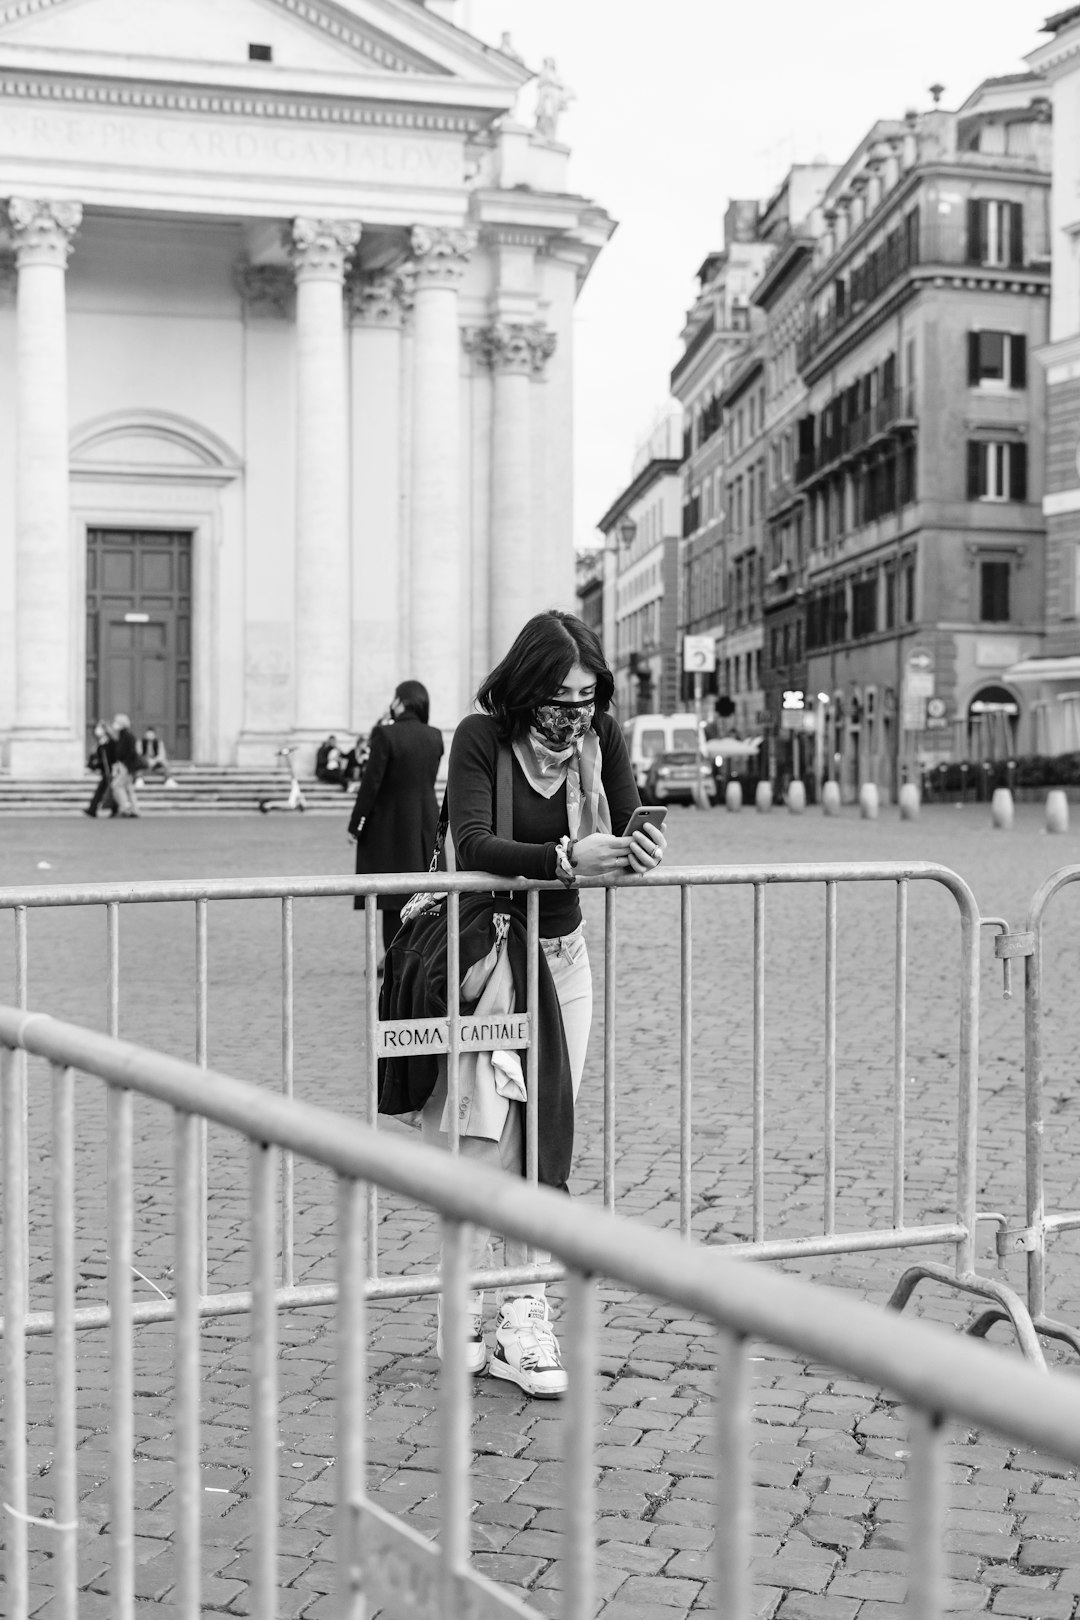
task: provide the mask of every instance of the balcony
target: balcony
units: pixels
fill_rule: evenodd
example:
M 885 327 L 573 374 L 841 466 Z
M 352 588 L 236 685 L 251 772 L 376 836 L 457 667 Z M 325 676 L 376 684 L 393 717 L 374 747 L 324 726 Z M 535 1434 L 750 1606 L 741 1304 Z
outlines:
M 848 280 L 842 283 L 846 295 L 820 316 L 812 318 L 798 345 L 798 365 L 801 370 L 838 335 L 856 322 L 870 305 L 913 267 L 965 267 L 972 271 L 1013 277 L 1021 272 L 1048 276 L 1050 265 L 1049 241 L 1046 231 L 1029 223 L 1025 234 L 1024 251 L 1020 262 L 1000 262 L 972 261 L 969 256 L 969 237 L 966 225 L 920 222 L 917 230 L 896 231 L 848 275 Z
M 813 452 L 800 455 L 796 465 L 796 482 L 801 485 L 809 484 L 820 474 L 845 461 L 854 459 L 878 440 L 917 427 L 914 388 L 910 387 L 891 389 L 868 410 L 820 439 Z

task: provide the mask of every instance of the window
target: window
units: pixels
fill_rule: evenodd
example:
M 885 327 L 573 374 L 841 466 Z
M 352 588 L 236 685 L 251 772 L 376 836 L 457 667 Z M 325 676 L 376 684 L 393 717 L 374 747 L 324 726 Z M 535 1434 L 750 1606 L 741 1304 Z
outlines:
M 904 563 L 903 578 L 904 622 L 910 624 L 915 621 L 915 561 L 908 561 Z
M 974 387 L 1023 389 L 1027 386 L 1026 369 L 1026 339 L 1024 335 L 994 331 L 971 331 L 968 335 L 968 385 Z
M 968 199 L 968 244 L 967 259 L 969 263 L 990 267 L 1018 267 L 1024 263 L 1023 217 L 1022 205 L 1016 202 L 978 199 Z
M 892 566 L 885 569 L 885 629 L 895 629 L 896 619 L 896 570 Z
M 1027 445 L 1019 442 L 976 441 L 968 441 L 967 496 L 968 500 L 1003 501 L 1027 501 Z
M 273 58 L 272 46 L 264 44 L 249 43 L 248 50 L 249 61 L 271 62 Z
M 875 573 L 870 578 L 854 581 L 852 589 L 852 636 L 857 639 L 874 633 L 877 629 L 877 578 Z
M 1010 565 L 1007 559 L 980 562 L 980 619 L 987 622 L 1002 622 L 1010 619 Z

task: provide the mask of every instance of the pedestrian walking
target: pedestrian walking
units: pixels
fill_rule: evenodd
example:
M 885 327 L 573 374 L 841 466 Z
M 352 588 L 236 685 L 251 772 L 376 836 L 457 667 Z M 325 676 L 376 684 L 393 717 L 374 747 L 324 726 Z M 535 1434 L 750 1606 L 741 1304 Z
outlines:
M 571 614 L 553 611 L 538 614 L 525 625 L 505 658 L 479 687 L 476 712 L 462 720 L 456 731 L 449 759 L 449 817 L 458 869 L 562 881 L 561 889 L 540 894 L 541 971 L 553 984 L 566 1048 L 540 1037 L 540 1158 L 552 1162 L 561 1154 L 563 1186 L 572 1154 L 573 1108 L 582 1079 L 592 1014 L 592 977 L 576 885 L 579 877 L 655 870 L 667 845 L 662 833 L 653 827 L 622 836 L 639 798 L 625 742 L 609 709 L 615 684 L 596 633 Z M 471 1296 L 470 1367 L 515 1383 L 531 1396 L 558 1397 L 567 1389 L 567 1377 L 549 1315 L 543 1283 L 501 1289 L 494 1350 L 488 1362 L 483 1333 L 483 1293 Z M 509 1105 L 498 1138 L 461 1134 L 461 1154 L 519 1176 L 524 1174 L 524 1103 Z M 447 1146 L 445 1059 L 439 1060 L 437 1083 L 420 1114 L 424 1139 Z M 512 839 L 497 836 L 496 785 L 501 754 L 511 751 Z M 555 1086 L 564 1055 L 571 1092 L 563 1112 L 549 1105 L 544 1093 Z M 471 1239 L 470 1270 L 489 1265 L 490 1233 L 476 1229 Z M 525 1245 L 506 1239 L 503 1250 L 508 1267 L 527 1264 Z M 564 1131 L 570 1139 L 559 1145 L 543 1139 L 546 1131 Z M 519 918 L 525 918 L 525 895 L 512 902 Z
M 115 758 L 112 768 L 112 790 L 121 818 L 136 818 L 140 815 L 136 789 L 137 778 L 144 765 L 131 724 L 130 717 L 124 713 L 118 713 L 113 719 L 113 729 L 115 740 Z
M 356 841 L 356 873 L 360 875 L 390 872 L 422 873 L 428 868 L 438 823 L 435 782 L 444 747 L 441 733 L 429 722 L 429 694 L 420 681 L 406 680 L 397 687 L 387 716 L 373 728 L 369 741 L 369 750 L 348 827 L 348 836 Z M 376 905 L 382 915 L 383 955 L 399 928 L 401 909 L 409 895 L 378 895 Z M 354 909 L 365 909 L 365 896 L 354 898 Z
M 115 742 L 107 725 L 99 720 L 93 728 L 94 748 L 88 760 L 88 765 L 99 772 L 99 779 L 89 804 L 84 807 L 84 814 L 94 819 L 102 807 L 115 810 L 110 796 L 112 769 L 116 759 Z

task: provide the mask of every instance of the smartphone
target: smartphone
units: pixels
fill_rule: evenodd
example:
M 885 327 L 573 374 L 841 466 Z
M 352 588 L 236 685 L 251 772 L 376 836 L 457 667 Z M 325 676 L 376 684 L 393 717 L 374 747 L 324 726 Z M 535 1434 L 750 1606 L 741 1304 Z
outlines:
M 666 818 L 667 810 L 666 806 L 639 806 L 633 812 L 623 832 L 623 836 L 631 836 L 634 832 L 644 829 L 646 823 L 650 823 L 660 830 Z

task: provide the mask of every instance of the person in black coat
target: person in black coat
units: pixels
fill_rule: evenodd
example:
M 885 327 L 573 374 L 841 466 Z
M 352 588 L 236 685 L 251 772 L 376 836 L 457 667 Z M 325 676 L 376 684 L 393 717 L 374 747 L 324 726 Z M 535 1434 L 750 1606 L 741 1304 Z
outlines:
M 356 871 L 358 875 L 392 872 L 423 873 L 429 868 L 438 822 L 435 782 L 444 744 L 440 731 L 428 724 L 429 698 L 426 688 L 417 681 L 405 681 L 397 687 L 390 709 L 392 722 L 376 724 L 371 734 L 370 749 L 348 827 L 348 835 L 356 841 Z M 379 895 L 376 906 L 381 911 L 384 951 L 400 927 L 400 910 L 410 895 Z M 354 909 L 365 909 L 365 896 L 355 897 Z

